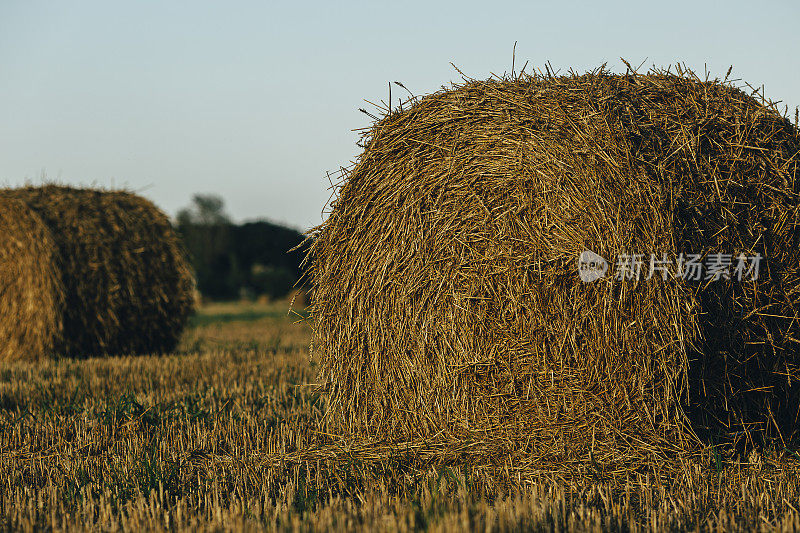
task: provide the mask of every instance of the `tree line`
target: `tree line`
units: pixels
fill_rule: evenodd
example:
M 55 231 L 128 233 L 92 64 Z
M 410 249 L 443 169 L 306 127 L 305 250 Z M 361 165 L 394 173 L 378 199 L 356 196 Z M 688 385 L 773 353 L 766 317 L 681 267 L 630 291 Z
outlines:
M 287 295 L 302 276 L 301 264 L 305 250 L 294 249 L 302 244 L 305 238 L 299 231 L 263 220 L 238 224 L 233 223 L 224 208 L 224 202 L 219 196 L 198 194 L 193 197 L 192 205 L 179 211 L 177 218 L 177 230 L 182 237 L 197 279 L 198 290 L 204 297 L 221 300 L 254 297 L 264 295 L 271 298 L 280 298 Z

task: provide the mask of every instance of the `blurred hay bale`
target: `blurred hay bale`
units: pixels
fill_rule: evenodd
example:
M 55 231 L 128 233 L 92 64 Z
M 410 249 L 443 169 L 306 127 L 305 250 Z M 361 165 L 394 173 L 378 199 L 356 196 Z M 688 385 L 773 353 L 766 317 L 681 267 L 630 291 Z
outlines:
M 12 199 L 0 198 L 0 290 L 0 361 L 27 359 L 37 359 L 51 356 L 63 330 L 61 320 L 64 304 L 64 292 L 57 263 L 58 251 L 49 230 L 38 216 L 23 203 Z
M 204 301 L 202 293 L 195 287 L 192 292 L 193 307 L 195 310 L 200 309 L 203 305 Z
M 528 461 L 564 469 L 589 461 L 611 469 L 687 450 L 705 440 L 747 442 L 774 439 L 786 442 L 798 435 L 800 319 L 799 136 L 797 128 L 772 108 L 726 83 L 660 71 L 623 75 L 598 71 L 580 76 L 524 76 L 508 80 L 472 81 L 410 102 L 376 122 L 364 139 L 365 150 L 339 189 L 328 220 L 318 228 L 309 256 L 315 333 L 313 349 L 330 402 L 325 431 L 351 438 L 390 441 L 424 438 L 483 439 L 524 451 Z M 624 254 L 738 253 L 763 255 L 760 277 L 755 281 L 661 279 L 580 281 L 577 258 L 586 249 L 611 260 Z
M 49 185 L 2 191 L 0 196 L 24 201 L 49 227 L 58 250 L 57 260 L 65 293 L 63 320 L 63 335 L 55 351 L 64 355 L 76 357 L 105 354 L 163 353 L 174 349 L 193 306 L 193 280 L 177 236 L 167 217 L 146 199 L 124 191 L 102 191 Z

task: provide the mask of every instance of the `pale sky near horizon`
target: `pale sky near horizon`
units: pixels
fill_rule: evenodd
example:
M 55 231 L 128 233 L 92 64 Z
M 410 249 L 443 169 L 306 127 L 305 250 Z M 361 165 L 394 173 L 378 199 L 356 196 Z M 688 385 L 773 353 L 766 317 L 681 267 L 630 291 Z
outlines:
M 516 66 L 542 67 L 548 60 L 555 69 L 585 71 L 606 62 L 613 71 L 624 70 L 620 56 L 635 64 L 665 66 L 679 62 L 722 78 L 731 64 L 734 77 L 766 88 L 766 96 L 794 107 L 800 104 L 800 5 L 795 2 L 698 2 L 470 2 L 257 2 L 81 1 L 67 2 L 0 0 L 0 187 L 40 181 L 41 174 L 61 183 L 129 188 L 142 193 L 172 216 L 197 193 L 220 194 L 234 220 L 265 218 L 305 229 L 322 222 L 322 209 L 330 194 L 325 174 L 347 164 L 359 153 L 353 129 L 369 126 L 370 119 L 357 110 L 366 103 L 387 98 L 387 82 L 398 80 L 419 95 L 461 78 L 450 62 L 474 79 L 510 71 L 513 43 L 517 41 Z

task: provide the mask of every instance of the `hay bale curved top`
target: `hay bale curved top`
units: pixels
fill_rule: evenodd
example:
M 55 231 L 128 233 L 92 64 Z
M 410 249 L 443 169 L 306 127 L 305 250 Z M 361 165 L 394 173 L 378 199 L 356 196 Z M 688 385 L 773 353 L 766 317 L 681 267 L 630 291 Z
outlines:
M 51 356 L 62 333 L 61 319 L 64 303 L 64 292 L 57 264 L 58 252 L 49 230 L 38 216 L 22 202 L 0 197 L 0 301 L 0 361 L 27 359 L 37 359 Z
M 517 444 L 541 459 L 557 457 L 561 466 L 593 456 L 608 465 L 655 450 L 684 448 L 699 435 L 730 438 L 785 437 L 797 431 L 800 288 L 799 136 L 797 128 L 773 109 L 728 84 L 655 71 L 646 75 L 599 72 L 578 76 L 475 81 L 424 97 L 376 122 L 366 138 L 366 148 L 339 190 L 328 219 L 318 230 L 309 255 L 313 285 L 314 355 L 320 357 L 321 376 L 330 396 L 327 431 L 358 437 L 391 440 L 448 435 L 469 436 Z M 622 254 L 738 253 L 762 255 L 761 275 L 756 281 L 700 283 L 681 279 L 580 282 L 576 259 L 586 249 L 612 260 Z
M 104 191 L 48 185 L 3 191 L 2 196 L 22 200 L 36 212 L 51 230 L 58 248 L 58 261 L 65 290 L 64 335 L 55 351 L 75 357 L 105 354 L 164 353 L 174 348 L 193 306 L 192 294 L 193 280 L 177 236 L 166 216 L 148 200 L 124 191 Z

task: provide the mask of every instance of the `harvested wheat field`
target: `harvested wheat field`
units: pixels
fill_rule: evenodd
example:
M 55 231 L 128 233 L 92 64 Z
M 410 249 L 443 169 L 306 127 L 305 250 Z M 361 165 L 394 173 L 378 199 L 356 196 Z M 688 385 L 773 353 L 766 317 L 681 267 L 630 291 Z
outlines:
M 622 480 L 609 479 L 599 462 L 594 478 L 580 483 L 564 481 L 545 474 L 523 478 L 512 464 L 493 466 L 479 457 L 449 457 L 445 451 L 418 447 L 327 448 L 327 454 L 308 452 L 329 405 L 325 397 L 314 394 L 315 363 L 309 359 L 310 324 L 289 313 L 286 301 L 267 305 L 215 304 L 199 309 L 174 353 L 164 356 L 111 357 L 9 362 L 0 369 L 0 531 L 108 531 L 463 531 L 571 530 L 660 531 L 695 529 L 702 531 L 800 530 L 800 458 L 790 452 L 757 451 L 737 458 L 708 450 L 672 479 L 635 473 Z
M 0 363 L 20 359 L 38 359 L 52 356 L 57 339 L 61 338 L 64 292 L 57 260 L 58 253 L 52 234 L 36 213 L 21 202 L 13 199 L 0 198 L 0 311 Z
M 548 471 L 567 477 L 626 476 L 651 464 L 673 476 L 685 459 L 710 444 L 728 443 L 736 451 L 762 444 L 781 448 L 797 442 L 800 401 L 800 198 L 800 132 L 792 123 L 764 101 L 720 80 L 702 80 L 690 72 L 616 75 L 601 70 L 583 75 L 538 75 L 465 82 L 390 110 L 364 134 L 365 150 L 341 184 L 326 222 L 318 228 L 309 257 L 313 287 L 314 358 L 320 363 L 320 382 L 330 402 L 322 430 L 339 442 L 385 444 L 408 442 L 440 447 L 444 454 L 466 450 L 521 471 Z M 694 280 L 661 275 L 635 280 L 605 278 L 586 284 L 578 275 L 578 257 L 587 249 L 611 260 L 632 253 L 677 258 L 690 253 L 762 256 L 760 277 Z
M 63 332 L 44 342 L 54 344 L 50 354 L 78 357 L 107 354 L 140 354 L 169 352 L 176 346 L 193 304 L 193 280 L 180 243 L 167 217 L 146 199 L 124 191 L 104 191 L 47 185 L 47 186 L 0 190 L 0 198 L 15 199 L 27 205 L 50 231 L 39 246 L 55 246 L 52 260 L 57 265 L 58 283 L 63 289 L 63 303 L 43 300 L 38 304 L 42 315 L 53 314 L 55 324 L 63 325 Z

